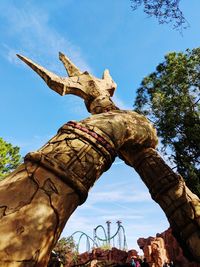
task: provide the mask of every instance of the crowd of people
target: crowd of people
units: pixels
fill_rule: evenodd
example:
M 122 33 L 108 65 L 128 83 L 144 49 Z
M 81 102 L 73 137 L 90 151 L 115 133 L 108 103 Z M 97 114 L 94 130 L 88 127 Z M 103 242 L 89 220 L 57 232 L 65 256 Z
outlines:
M 145 257 L 143 260 L 133 257 L 131 259 L 131 266 L 136 267 L 149 267 L 149 265 Z
M 150 267 L 149 263 L 147 261 L 145 257 L 143 260 L 137 258 L 133 256 L 132 258 L 131 256 L 131 260 L 130 265 L 134 267 Z M 163 265 L 163 267 L 175 267 L 174 263 L 172 262 L 174 261 L 169 261 L 171 262 L 165 262 Z

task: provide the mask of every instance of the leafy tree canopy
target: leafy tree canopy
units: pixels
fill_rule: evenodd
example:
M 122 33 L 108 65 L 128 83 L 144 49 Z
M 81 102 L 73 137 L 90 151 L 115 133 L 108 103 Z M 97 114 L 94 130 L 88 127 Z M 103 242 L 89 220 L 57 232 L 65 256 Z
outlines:
M 21 155 L 20 157 L 19 151 L 19 147 L 13 145 L 3 140 L 3 138 L 0 138 L 0 180 L 1 180 L 8 174 L 16 168 L 20 163 Z
M 73 238 L 73 237 L 69 236 L 71 237 L 64 237 L 59 240 L 54 248 L 54 250 L 62 261 L 65 264 L 67 261 L 66 255 L 70 253 L 75 257 L 77 254 L 76 247 L 77 249 L 77 247 Z
M 191 50 L 187 49 L 185 53 L 170 53 L 165 56 L 165 60 L 157 66 L 156 71 L 152 73 L 143 79 L 141 86 L 137 91 L 137 97 L 134 105 L 136 111 L 144 114 L 154 121 L 164 149 L 170 148 L 172 152 L 170 159 L 177 165 L 177 170 L 184 178 L 189 188 L 200 197 L 200 48 Z
M 180 0 L 131 0 L 131 6 L 133 10 L 135 10 L 142 5 L 143 5 L 144 12 L 149 16 L 152 17 L 156 17 L 158 20 L 160 24 L 167 23 L 172 23 L 174 28 L 178 29 L 180 30 L 183 26 L 183 28 L 187 28 L 188 27 L 188 23 L 179 7 Z

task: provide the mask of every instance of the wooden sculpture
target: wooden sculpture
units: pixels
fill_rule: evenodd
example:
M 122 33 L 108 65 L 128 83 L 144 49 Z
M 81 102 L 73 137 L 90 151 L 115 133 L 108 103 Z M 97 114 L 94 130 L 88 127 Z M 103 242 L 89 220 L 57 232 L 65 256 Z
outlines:
M 107 69 L 104 73 L 102 79 L 98 79 L 86 72 L 82 72 L 64 55 L 60 53 L 60 59 L 68 72 L 69 78 L 62 78 L 47 70 L 25 57 L 19 55 L 17 56 L 39 74 L 49 87 L 61 95 L 72 94 L 79 96 L 84 99 L 87 109 L 92 115 L 88 118 L 79 122 L 71 121 L 62 126 L 51 140 L 36 152 L 29 153 L 25 158 L 24 163 L 0 183 L 0 266 L 43 267 L 47 265 L 50 253 L 58 239 L 68 219 L 74 210 L 85 201 L 89 190 L 102 173 L 109 169 L 116 156 L 118 156 L 137 171 L 149 190 L 152 197 L 164 210 L 174 234 L 179 241 L 188 257 L 200 263 L 200 200 L 186 186 L 182 177 L 172 171 L 161 158 L 155 149 L 157 142 L 156 131 L 148 120 L 143 116 L 131 111 L 119 110 L 111 99 L 116 86 Z

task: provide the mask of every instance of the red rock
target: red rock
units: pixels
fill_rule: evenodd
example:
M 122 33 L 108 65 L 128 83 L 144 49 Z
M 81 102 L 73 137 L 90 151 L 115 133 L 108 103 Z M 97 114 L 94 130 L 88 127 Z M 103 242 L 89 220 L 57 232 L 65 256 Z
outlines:
M 130 262 L 130 260 L 131 256 L 135 256 L 137 259 L 138 255 L 136 250 L 131 250 L 127 252 L 125 251 L 120 250 L 116 248 L 112 248 L 111 250 L 104 250 L 100 248 L 96 248 L 90 253 L 86 252 L 79 255 L 76 262 L 72 261 L 64 266 L 67 267 L 71 267 L 76 265 L 80 265 L 84 266 L 86 264 L 90 262 L 91 263 L 92 261 L 92 266 L 95 266 L 95 263 L 98 267 L 98 262 L 101 262 L 108 263 L 108 266 L 111 266 L 111 264 L 125 264 Z M 105 263 L 104 266 L 106 266 Z
M 183 252 L 173 235 L 171 229 L 169 229 L 160 234 L 157 234 L 156 237 L 140 238 L 137 240 L 139 247 L 143 250 L 144 254 L 144 257 L 147 258 L 147 261 L 150 265 L 150 267 L 162 267 L 164 262 L 166 261 L 170 262 L 171 259 L 174 262 L 176 267 L 200 267 L 200 264 L 198 263 L 191 262 L 183 256 Z

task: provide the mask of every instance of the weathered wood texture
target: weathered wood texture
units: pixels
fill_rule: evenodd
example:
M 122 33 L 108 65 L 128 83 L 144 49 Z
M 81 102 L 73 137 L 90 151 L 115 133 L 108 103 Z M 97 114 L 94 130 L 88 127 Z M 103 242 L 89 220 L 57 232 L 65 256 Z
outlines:
M 1 209 L 0 230 L 0 266 L 4 267 L 9 266 L 24 266 L 28 267 L 35 266 L 46 266 L 48 261 L 48 257 L 67 220 L 79 203 L 78 197 L 74 190 L 64 183 L 54 174 L 46 169 L 35 163 L 28 162 L 22 165 L 13 173 L 1 183 L 0 190 L 0 205 Z
M 69 74 L 69 78 L 62 78 L 50 72 L 27 58 L 18 56 L 42 77 L 49 87 L 61 95 L 72 93 L 83 98 L 88 110 L 94 115 L 80 122 L 70 122 L 64 125 L 52 139 L 38 151 L 27 155 L 24 164 L 0 183 L 0 267 L 42 267 L 46 266 L 51 251 L 68 219 L 77 206 L 85 201 L 90 188 L 103 172 L 109 168 L 117 155 L 121 157 L 127 164 L 135 168 L 149 189 L 153 199 L 159 204 L 164 211 L 176 236 L 182 245 L 185 252 L 195 260 L 200 262 L 200 200 L 186 187 L 182 178 L 173 172 L 164 162 L 157 153 L 155 149 L 157 142 L 156 131 L 146 118 L 134 112 L 119 110 L 109 97 L 113 95 L 116 85 L 106 69 L 102 79 L 98 79 L 86 72 L 80 72 L 78 68 L 70 62 L 68 58 L 60 53 L 60 58 Z
M 174 173 L 159 155 L 155 149 L 149 148 L 140 150 L 136 155 L 132 156 L 132 150 L 127 148 L 124 154 L 125 162 L 134 167 L 148 188 L 153 199 L 158 203 L 165 213 L 167 217 L 174 235 L 182 247 L 184 255 L 190 259 L 195 261 L 200 262 L 200 199 L 187 188 L 183 179 L 180 175 Z

